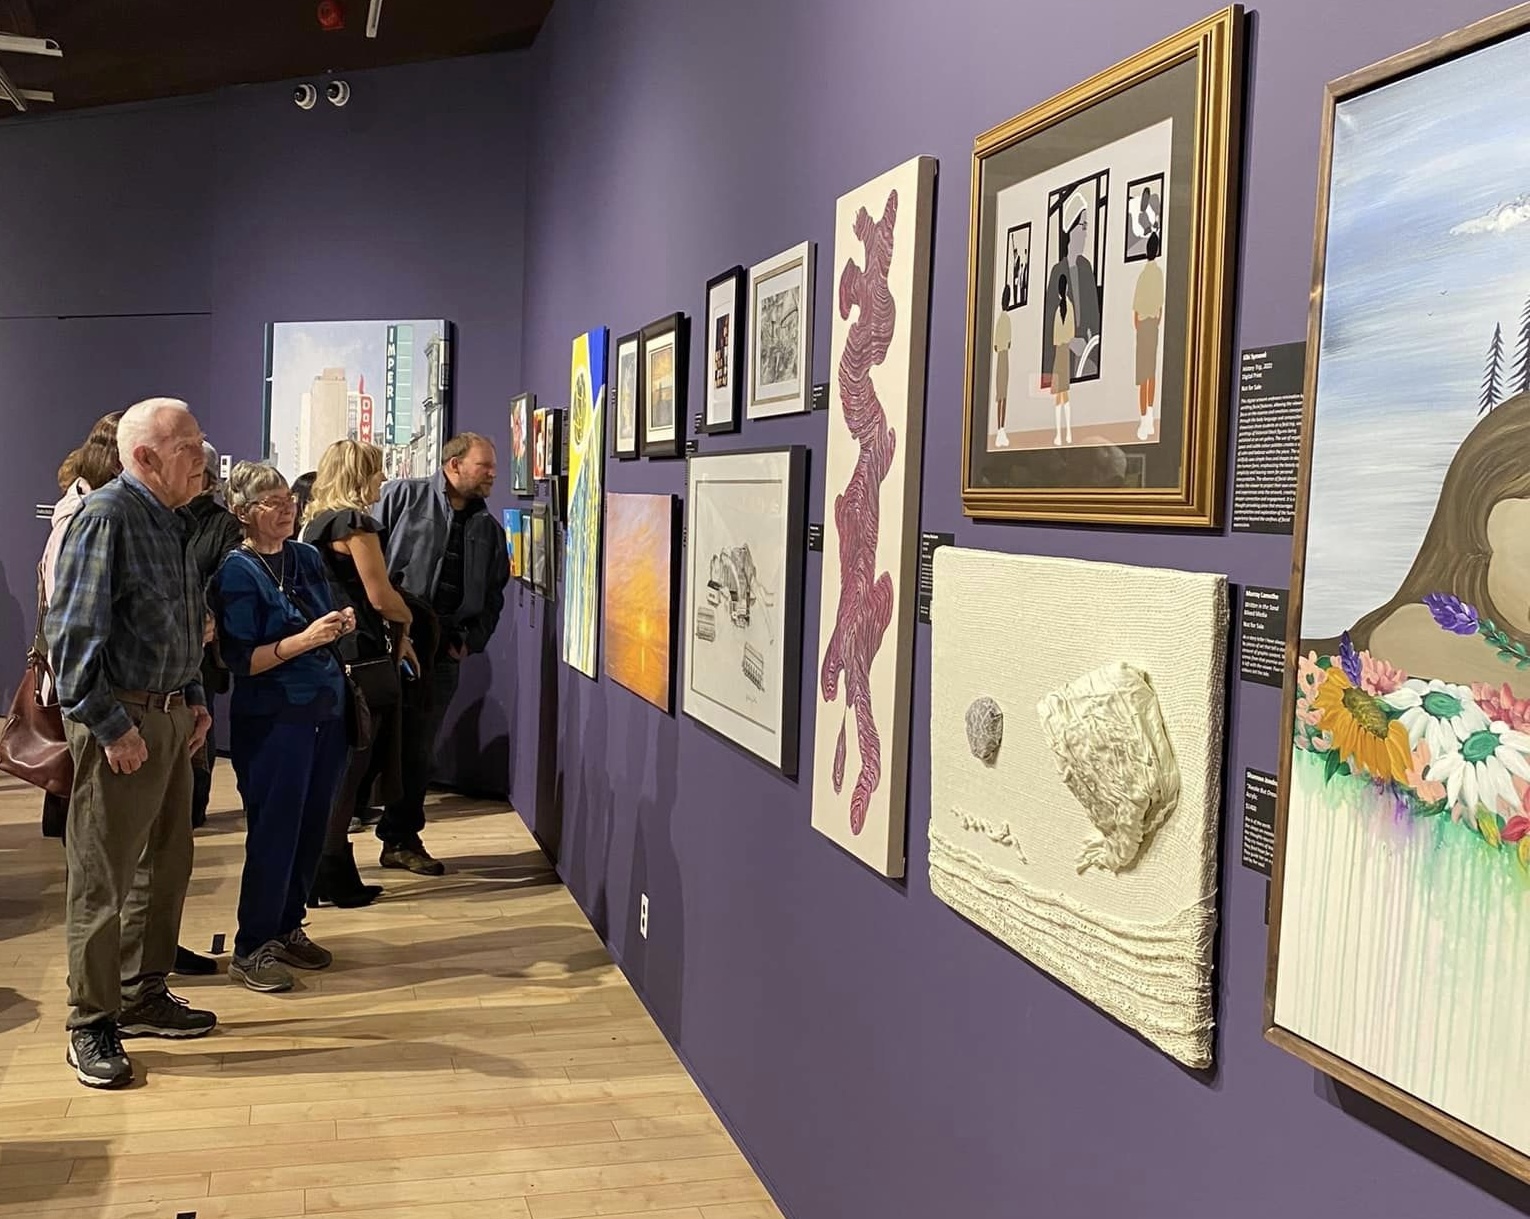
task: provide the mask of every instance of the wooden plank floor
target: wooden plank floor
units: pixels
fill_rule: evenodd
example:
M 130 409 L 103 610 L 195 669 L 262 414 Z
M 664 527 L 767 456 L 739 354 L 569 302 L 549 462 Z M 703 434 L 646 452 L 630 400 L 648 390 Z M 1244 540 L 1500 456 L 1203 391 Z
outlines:
M 120 1093 L 87 1091 L 64 1062 L 65 964 L 61 923 L 64 873 L 60 844 L 39 837 L 37 792 L 8 780 L 0 781 L 0 1218 L 103 1219 L 267 1219 L 319 1215 L 332 1219 L 499 1219 L 641 1215 L 646 1219 L 780 1219 L 779 1212 L 514 814 L 503 806 L 444 799 L 433 806 L 428 842 L 453 871 L 441 880 L 366 869 L 388 892 L 367 911 L 313 911 L 308 931 L 337 957 L 330 971 L 300 975 L 300 989 L 283 996 L 256 995 L 219 978 L 174 980 L 174 990 L 220 1014 L 220 1030 L 199 1042 L 128 1041 L 139 1080 Z M 215 812 L 201 833 L 181 942 L 205 952 L 217 932 L 232 937 L 243 836 L 238 812 Z M 230 770 L 221 764 L 213 808 L 236 808 Z M 375 866 L 374 839 L 356 836 L 355 843 Z

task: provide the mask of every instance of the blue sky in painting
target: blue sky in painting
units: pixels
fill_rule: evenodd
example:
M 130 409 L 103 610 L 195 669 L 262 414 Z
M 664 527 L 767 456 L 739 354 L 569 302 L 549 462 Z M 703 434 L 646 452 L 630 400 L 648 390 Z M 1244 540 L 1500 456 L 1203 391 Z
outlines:
M 1512 365 L 1521 315 L 1530 296 L 1530 35 L 1524 35 L 1341 104 L 1336 120 L 1302 633 L 1312 639 L 1336 634 L 1394 595 L 1428 526 L 1449 460 L 1477 420 L 1479 389 L 1495 322 L 1503 325 L 1506 371 Z

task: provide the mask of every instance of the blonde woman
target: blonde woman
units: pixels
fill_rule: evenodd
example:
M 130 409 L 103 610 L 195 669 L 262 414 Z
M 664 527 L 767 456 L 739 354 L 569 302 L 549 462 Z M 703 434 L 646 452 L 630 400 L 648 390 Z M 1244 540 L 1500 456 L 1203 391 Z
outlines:
M 378 719 L 370 748 L 353 752 L 331 810 L 319 872 L 310 899 L 312 904 L 330 903 L 344 907 L 366 905 L 381 893 L 381 887 L 362 884 L 347 834 L 355 807 L 367 803 L 377 780 L 398 769 L 396 725 L 392 722 L 400 702 L 399 666 L 406 663 L 416 674 L 418 663 L 406 635 L 414 616 L 390 580 L 380 538 L 381 525 L 369 514 L 379 497 L 383 480 L 382 453 L 375 445 L 345 439 L 331 444 L 321 458 L 305 512 L 302 539 L 320 551 L 335 603 L 355 611 L 358 631 L 342 644 L 342 654 L 366 692 L 369 705 Z
M 354 633 L 355 615 L 333 603 L 322 560 L 313 547 L 289 540 L 296 508 L 286 480 L 273 466 L 240 461 L 228 479 L 227 503 L 244 528 L 245 542 L 224 560 L 211 588 L 223 658 L 235 677 L 230 708 L 231 755 L 247 817 L 247 840 L 230 979 L 257 991 L 285 991 L 295 984 L 288 967 L 319 970 L 330 964 L 332 954 L 310 941 L 301 927 L 307 896 L 316 873 L 330 808 L 346 766 L 345 679 L 334 644 Z

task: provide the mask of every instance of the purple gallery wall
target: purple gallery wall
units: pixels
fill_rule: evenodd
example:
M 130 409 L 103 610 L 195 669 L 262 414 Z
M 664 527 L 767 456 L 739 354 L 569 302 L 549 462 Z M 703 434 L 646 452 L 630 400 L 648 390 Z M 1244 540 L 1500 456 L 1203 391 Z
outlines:
M 1261 1040 L 1266 882 L 1237 863 L 1243 770 L 1277 766 L 1279 692 L 1233 682 L 1225 779 L 1217 1067 L 1207 1078 L 1189 1074 L 932 898 L 927 874 L 929 628 L 917 629 L 906 883 L 881 880 L 810 829 L 811 727 L 803 733 L 802 781 L 788 782 L 683 716 L 668 719 L 619 686 L 548 663 L 549 637 L 521 610 L 512 795 L 529 823 L 560 846 L 560 871 L 792 1219 L 1000 1216 L 1286 1219 L 1293 1214 L 1488 1219 L 1530 1209 L 1530 1191 L 1326 1080 Z M 1236 584 L 1286 585 L 1291 560 L 1288 540 L 968 522 L 959 511 L 959 475 L 970 153 L 974 135 L 1207 14 L 1206 0 L 1090 0 L 1064 8 L 999 0 L 739 0 L 560 1 L 531 53 L 535 112 L 527 238 L 526 388 L 566 403 L 570 338 L 597 324 L 621 334 L 676 309 L 700 315 L 705 280 L 733 263 L 749 264 L 808 237 L 819 241 L 815 380 L 827 380 L 835 198 L 916 153 L 940 158 L 921 529 L 954 531 L 959 545 L 1223 572 Z M 1423 0 L 1272 0 L 1253 25 L 1239 345 L 1299 340 L 1305 333 L 1322 91 L 1326 81 L 1491 11 L 1494 0 L 1468 0 L 1444 16 Z M 808 520 L 823 520 L 823 415 L 746 424 L 739 437 L 701 439 L 704 449 L 807 443 L 814 452 Z M 683 462 L 609 463 L 610 491 L 682 492 Z M 810 714 L 822 556 L 807 555 L 803 710 Z M 651 898 L 649 936 L 637 934 L 639 893 Z M 693 356 L 689 393 L 698 401 L 701 361 Z
M 33 504 L 56 498 L 52 471 L 97 416 L 154 392 L 187 397 L 216 446 L 237 460 L 261 453 L 264 326 L 273 320 L 443 316 L 457 324 L 456 405 L 458 427 L 502 434 L 508 397 L 519 383 L 527 137 L 525 56 L 491 56 L 348 75 L 354 91 L 348 107 L 298 111 L 287 84 L 235 89 L 193 99 L 0 123 L 0 176 L 8 196 L 0 234 L 0 364 L 8 475 L 0 484 L 0 657 L 19 658 L 31 630 L 35 564 L 47 527 L 30 519 Z M 443 758 L 445 776 L 470 788 L 505 791 L 509 724 L 504 698 L 514 688 L 507 632 L 465 675 L 460 703 L 482 736 Z M 7 700 L 16 674 L 0 665 Z

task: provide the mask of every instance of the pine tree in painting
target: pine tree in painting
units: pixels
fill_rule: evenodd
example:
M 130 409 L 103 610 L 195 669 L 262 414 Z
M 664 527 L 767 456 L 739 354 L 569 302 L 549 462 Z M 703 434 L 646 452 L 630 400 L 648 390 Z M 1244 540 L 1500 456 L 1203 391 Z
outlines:
M 1502 399 L 1503 347 L 1501 324 L 1495 324 L 1494 334 L 1489 349 L 1479 402 L 1479 414 L 1486 413 L 1495 407 Z
M 1509 391 L 1511 395 L 1530 392 L 1530 298 L 1527 298 L 1521 319 L 1515 361 L 1510 377 Z

